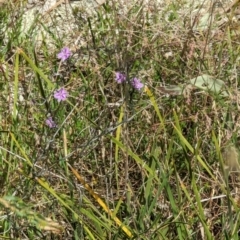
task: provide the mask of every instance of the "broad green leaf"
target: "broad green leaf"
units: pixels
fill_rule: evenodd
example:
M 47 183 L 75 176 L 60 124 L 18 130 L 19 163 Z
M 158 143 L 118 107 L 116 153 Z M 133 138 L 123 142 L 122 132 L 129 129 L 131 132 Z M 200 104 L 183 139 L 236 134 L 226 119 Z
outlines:
M 197 77 L 190 80 L 190 83 L 194 85 L 194 86 L 203 90 L 205 90 L 213 92 L 218 94 L 219 93 L 224 96 L 228 96 L 228 94 L 226 90 L 225 89 L 225 85 L 223 81 L 215 78 L 209 75 L 205 74 L 202 75 Z

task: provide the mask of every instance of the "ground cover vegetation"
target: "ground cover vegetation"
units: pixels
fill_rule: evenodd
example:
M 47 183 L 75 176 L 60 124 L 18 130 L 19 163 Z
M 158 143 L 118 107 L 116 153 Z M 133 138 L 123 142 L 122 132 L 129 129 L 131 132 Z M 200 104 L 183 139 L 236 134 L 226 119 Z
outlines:
M 240 57 L 238 7 L 239 2 L 209 1 L 124 1 L 107 0 L 93 9 L 94 15 L 86 15 L 86 8 L 71 7 L 75 28 L 69 31 L 70 22 L 66 19 L 64 24 L 59 27 L 57 18 L 51 17 L 55 8 L 45 14 L 51 22 L 51 28 L 35 13 L 35 20 L 24 34 L 22 24 L 26 1 L 10 1 L 1 5 L 0 16 L 0 219 L 0 239 L 157 239 L 239 239 L 240 212 L 238 147 L 239 143 L 239 93 Z M 48 39 L 40 30 L 34 31 L 40 25 L 48 35 Z M 37 40 L 36 33 L 41 37 L 41 44 Z

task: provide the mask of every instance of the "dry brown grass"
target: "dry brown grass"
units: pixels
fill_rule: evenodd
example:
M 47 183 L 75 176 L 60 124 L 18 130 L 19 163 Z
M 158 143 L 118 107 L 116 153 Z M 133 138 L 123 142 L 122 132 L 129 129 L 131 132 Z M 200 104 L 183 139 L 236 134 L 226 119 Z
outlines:
M 98 8 L 98 15 L 87 18 L 81 9 L 74 9 L 76 29 L 72 32 L 68 43 L 74 54 L 70 60 L 61 64 L 56 59 L 57 50 L 50 48 L 46 41 L 42 43 L 40 52 L 33 48 L 29 39 L 21 39 L 13 34 L 2 40 L 0 71 L 1 78 L 0 86 L 3 93 L 1 97 L 1 171 L 0 178 L 1 206 L 0 235 L 15 239 L 91 239 L 90 231 L 96 239 L 126 239 L 124 228 L 118 226 L 111 214 L 106 214 L 95 196 L 103 199 L 108 209 L 113 210 L 122 223 L 127 226 L 136 239 L 226 239 L 238 239 L 238 212 L 239 202 L 238 173 L 226 174 L 225 157 L 233 154 L 221 154 L 222 148 L 237 150 L 239 134 L 238 98 L 239 71 L 239 35 L 237 10 L 239 1 L 234 4 L 227 2 L 216 5 L 211 1 L 193 5 L 178 1 L 172 1 L 168 4 L 144 1 L 139 6 L 130 2 L 125 5 L 121 1 L 107 3 Z M 16 62 L 17 47 L 21 48 L 57 87 L 64 86 L 70 93 L 69 101 L 58 104 L 53 99 L 51 90 L 21 54 L 19 66 Z M 197 87 L 189 81 L 204 74 L 223 81 L 227 95 Z M 120 85 L 113 80 L 115 71 L 125 72 L 131 78 L 137 76 L 147 85 L 151 93 L 134 91 L 128 84 Z M 68 164 L 72 166 L 98 195 L 94 196 L 83 183 L 78 181 Z M 49 129 L 43 123 L 50 113 L 57 122 L 59 129 Z M 19 30 L 18 19 L 9 24 L 9 19 L 5 16 L 9 32 Z M 58 50 L 66 43 L 54 33 L 53 42 Z M 14 104 L 14 93 L 16 100 L 20 95 L 17 84 L 22 85 L 24 101 Z M 14 107 L 19 111 L 16 118 L 11 114 Z M 155 102 L 160 114 L 153 108 Z M 50 15 L 57 9 L 56 5 Z M 234 147 L 229 147 L 230 141 Z M 120 115 L 123 110 L 122 121 Z

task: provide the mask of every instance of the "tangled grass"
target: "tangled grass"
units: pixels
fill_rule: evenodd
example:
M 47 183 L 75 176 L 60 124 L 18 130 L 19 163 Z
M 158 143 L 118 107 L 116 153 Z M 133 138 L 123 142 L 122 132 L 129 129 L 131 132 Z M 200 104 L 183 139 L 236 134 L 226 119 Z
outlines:
M 55 23 L 47 25 L 42 19 L 34 22 L 25 36 L 21 35 L 23 11 L 12 15 L 20 5 L 5 4 L 0 11 L 0 86 L 1 92 L 0 111 L 0 134 L 0 239 L 7 239 L 195 239 L 239 239 L 239 168 L 238 157 L 239 127 L 239 50 L 238 3 L 206 1 L 185 2 L 172 0 L 167 2 L 155 1 L 128 2 L 108 1 L 97 7 L 94 15 L 87 15 L 83 8 L 73 7 L 74 31 L 67 30 L 68 23 L 55 29 L 57 23 L 50 13 L 48 18 Z M 42 41 L 40 45 L 35 42 L 35 30 L 40 24 L 51 38 L 51 45 L 41 31 Z M 61 61 L 57 57 L 63 47 L 71 48 L 71 56 Z M 53 97 L 57 89 L 64 89 L 68 93 L 62 102 Z M 130 82 L 135 77 L 145 85 L 139 90 L 134 89 Z M 114 75 L 118 72 L 125 73 L 126 81 L 117 82 Z M 55 124 L 45 124 L 50 118 Z

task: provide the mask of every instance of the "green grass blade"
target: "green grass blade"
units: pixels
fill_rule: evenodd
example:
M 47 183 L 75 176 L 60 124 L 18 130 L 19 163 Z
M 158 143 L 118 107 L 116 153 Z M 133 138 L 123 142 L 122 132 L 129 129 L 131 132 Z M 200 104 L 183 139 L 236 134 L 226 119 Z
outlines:
M 45 75 L 42 71 L 42 70 L 37 67 L 33 62 L 25 53 L 22 49 L 18 48 L 17 52 L 22 55 L 27 62 L 28 62 L 32 69 L 40 75 L 43 80 L 45 80 L 48 86 L 49 91 L 50 90 L 53 90 L 54 86 L 54 85 Z
M 156 175 L 152 169 L 136 154 L 132 152 L 129 148 L 129 147 L 124 146 L 122 143 L 115 138 L 109 135 L 107 136 L 124 151 L 130 156 L 145 170 L 146 170 L 146 174 L 148 175 L 149 174 L 152 178 L 153 176 L 155 180 L 159 181 L 158 177 Z
M 14 94 L 13 111 L 13 119 L 16 119 L 17 115 L 17 106 L 18 96 L 18 92 L 19 76 L 19 55 L 17 51 L 16 55 L 15 60 L 14 66 L 15 64 L 14 73 Z
M 166 131 L 165 124 L 164 120 L 159 110 L 159 108 L 157 104 L 154 96 L 150 90 L 146 85 L 145 87 L 145 91 L 150 99 L 151 102 L 154 108 L 155 112 L 156 112 L 162 127 L 164 130 L 165 131 Z
M 78 219 L 81 224 L 83 224 L 84 230 L 86 231 L 86 233 L 90 238 L 90 239 L 94 240 L 96 239 L 93 235 L 91 231 L 89 229 L 82 221 L 78 216 L 78 214 L 59 196 L 58 195 L 54 190 L 44 179 L 36 178 L 36 181 L 51 194 L 65 207 L 73 213 L 76 219 Z
M 194 148 L 191 145 L 183 135 L 181 131 L 178 127 L 173 124 L 172 124 L 177 134 L 178 135 L 183 146 L 185 146 L 189 149 L 191 153 L 195 154 Z M 200 156 L 200 155 L 197 154 L 196 157 L 199 162 L 202 166 L 208 173 L 214 180 L 215 178 L 211 171 L 209 166 L 204 162 Z M 176 122 L 178 122 L 178 118 L 176 114 L 174 114 L 174 119 L 175 117 Z
M 27 163 L 30 167 L 33 167 L 33 165 L 31 161 L 28 157 L 24 150 L 20 145 L 18 141 L 16 139 L 14 134 L 12 133 L 10 133 L 11 138 L 17 147 L 18 148 L 25 159 Z

